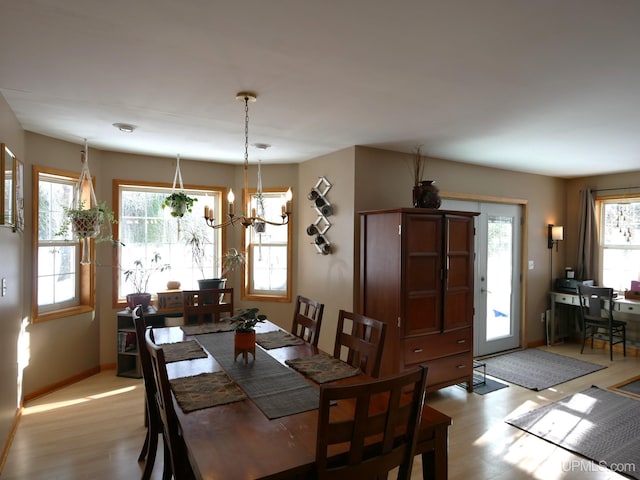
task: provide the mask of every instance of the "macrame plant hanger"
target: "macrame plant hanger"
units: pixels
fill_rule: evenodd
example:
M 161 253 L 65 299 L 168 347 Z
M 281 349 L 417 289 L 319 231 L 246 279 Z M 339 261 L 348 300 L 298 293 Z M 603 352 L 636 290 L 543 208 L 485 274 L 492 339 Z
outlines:
M 176 168 L 173 181 L 172 189 L 171 194 L 177 193 L 176 186 L 179 182 L 179 188 L 180 188 L 179 192 L 184 192 L 184 188 L 182 176 L 180 166 L 180 156 L 178 153 L 176 156 Z M 177 217 L 178 232 L 177 232 L 179 240 L 181 237 L 181 217 Z
M 88 162 L 88 144 L 85 138 L 85 144 L 84 148 L 81 152 L 82 169 L 78 181 L 74 186 L 71 220 L 73 234 L 82 242 L 82 256 L 81 263 L 86 264 L 90 264 L 90 259 L 89 238 L 111 238 L 111 223 L 104 220 L 104 213 L 100 208 L 96 198 Z M 86 205 L 83 199 L 83 192 L 85 183 L 88 184 L 89 194 L 89 205 Z M 108 230 L 103 233 L 103 228 Z

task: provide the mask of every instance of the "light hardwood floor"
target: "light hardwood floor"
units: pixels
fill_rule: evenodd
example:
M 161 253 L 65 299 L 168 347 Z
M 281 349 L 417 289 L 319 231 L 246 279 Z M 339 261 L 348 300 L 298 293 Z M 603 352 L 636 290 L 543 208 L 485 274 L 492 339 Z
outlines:
M 141 381 L 117 377 L 113 371 L 107 371 L 30 402 L 25 409 L 1 476 L 3 480 L 26 479 L 135 479 L 140 477 L 141 469 L 137 459 L 144 438 L 143 413 L 143 386 Z M 580 355 L 577 345 L 553 346 L 552 351 L 608 366 L 608 368 L 541 392 L 534 392 L 514 385 L 485 395 L 469 394 L 461 387 L 450 387 L 428 396 L 428 403 L 454 418 L 450 429 L 449 478 L 453 480 L 505 480 L 531 478 L 548 480 L 565 479 L 619 479 L 623 477 L 506 424 L 503 419 L 514 412 L 528 411 L 594 385 L 605 388 L 640 374 L 640 358 L 615 356 L 614 362 L 609 362 L 607 354 L 601 350 Z M 161 479 L 162 453 L 160 445 L 153 478 Z M 411 479 L 421 479 L 419 456 Z

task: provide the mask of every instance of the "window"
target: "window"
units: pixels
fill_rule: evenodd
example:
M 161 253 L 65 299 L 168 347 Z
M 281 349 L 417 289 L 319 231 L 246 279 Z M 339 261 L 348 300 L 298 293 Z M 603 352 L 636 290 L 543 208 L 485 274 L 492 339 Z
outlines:
M 600 230 L 602 285 L 621 291 L 630 289 L 632 280 L 638 280 L 640 273 L 640 197 L 635 198 L 608 198 L 599 200 L 600 214 Z
M 204 220 L 204 207 L 209 206 L 220 219 L 221 192 L 215 189 L 197 188 L 185 188 L 184 192 L 190 197 L 198 199 L 193 206 L 191 213 L 187 212 L 180 218 L 171 216 L 169 208 L 163 208 L 164 199 L 173 192 L 170 185 L 130 183 L 114 179 L 114 191 L 118 194 L 116 212 L 118 220 L 117 228 L 119 244 L 117 248 L 118 266 L 116 297 L 113 303 L 123 303 L 126 295 L 133 292 L 133 286 L 126 282 L 124 272 L 132 267 L 137 259 L 147 268 L 157 252 L 160 256 L 159 263 L 172 265 L 169 270 L 155 272 L 150 276 L 147 291 L 153 294 L 167 289 L 166 285 L 169 280 L 178 280 L 183 290 L 198 289 L 198 279 L 219 277 L 221 268 L 220 261 L 223 249 L 221 230 L 215 230 L 207 226 Z
M 291 222 L 285 226 L 276 226 L 266 223 L 264 227 L 264 233 L 250 227 L 245 230 L 245 244 L 247 257 L 245 273 L 245 280 L 243 284 L 243 298 L 258 300 L 291 301 Z M 250 190 L 250 197 L 247 204 L 249 212 L 257 212 L 258 216 L 277 222 L 281 220 L 282 209 L 285 202 L 286 189 L 266 189 L 262 194 L 262 199 L 260 203 L 255 190 Z
M 94 300 L 92 296 L 93 270 L 90 265 L 80 265 L 80 242 L 74 240 L 70 233 L 65 236 L 56 235 L 64 221 L 64 212 L 62 206 L 72 206 L 74 187 L 78 179 L 78 174 L 34 166 L 33 171 L 34 192 L 38 200 L 34 207 L 35 229 L 37 235 L 34 264 L 36 283 L 33 302 L 33 317 L 36 322 L 80 313 L 93 310 Z M 88 245 L 92 248 L 92 242 Z

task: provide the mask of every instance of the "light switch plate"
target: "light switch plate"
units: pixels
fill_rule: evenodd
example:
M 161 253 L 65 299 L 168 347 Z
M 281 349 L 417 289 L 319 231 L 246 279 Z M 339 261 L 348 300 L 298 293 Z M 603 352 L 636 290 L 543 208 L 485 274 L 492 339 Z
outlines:
M 528 263 L 528 268 L 529 270 L 533 270 L 534 268 L 534 262 L 533 260 L 529 260 Z

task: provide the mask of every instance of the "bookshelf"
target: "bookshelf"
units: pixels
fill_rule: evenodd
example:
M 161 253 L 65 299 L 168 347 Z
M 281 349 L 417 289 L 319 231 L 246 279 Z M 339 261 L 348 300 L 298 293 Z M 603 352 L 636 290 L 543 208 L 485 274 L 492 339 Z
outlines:
M 128 308 L 117 313 L 117 349 L 116 372 L 117 376 L 136 378 L 141 378 L 142 374 L 137 343 L 136 334 L 131 311 Z M 145 322 L 147 326 L 156 327 L 165 327 L 165 318 L 170 317 L 181 316 L 181 313 L 160 313 L 153 307 L 149 307 L 144 314 Z

